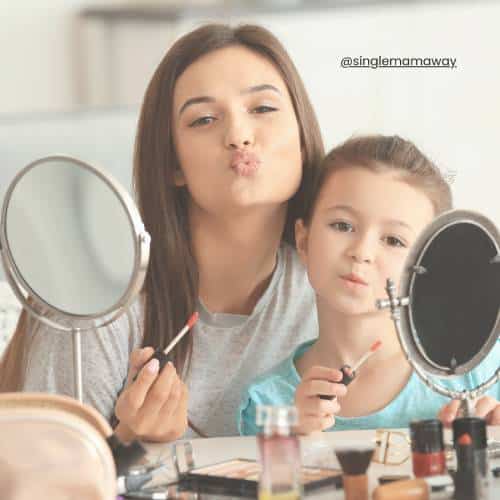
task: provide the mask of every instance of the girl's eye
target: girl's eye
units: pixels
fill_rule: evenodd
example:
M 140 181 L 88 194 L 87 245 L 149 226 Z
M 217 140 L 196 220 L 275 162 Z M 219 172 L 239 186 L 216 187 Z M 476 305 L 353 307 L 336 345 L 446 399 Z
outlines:
M 277 111 L 277 108 L 265 105 L 261 105 L 263 106 L 259 106 L 253 109 L 252 112 L 253 113 L 259 114 L 272 112 Z
M 395 247 L 399 247 L 406 248 L 406 244 L 398 238 L 393 236 L 388 236 L 387 238 L 386 236 L 386 241 L 389 246 Z
M 335 222 L 330 224 L 331 227 L 338 231 L 343 232 L 352 232 L 354 228 L 353 227 L 352 225 L 346 222 Z
M 197 127 L 201 126 L 206 125 L 215 121 L 215 117 L 209 116 L 204 116 L 195 120 L 189 124 L 189 127 Z

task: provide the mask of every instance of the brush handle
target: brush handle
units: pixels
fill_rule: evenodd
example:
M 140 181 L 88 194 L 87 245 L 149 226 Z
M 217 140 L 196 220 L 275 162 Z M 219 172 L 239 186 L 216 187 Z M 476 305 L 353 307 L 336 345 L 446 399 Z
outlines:
M 159 362 L 159 368 L 158 372 L 162 372 L 161 371 L 169 361 L 173 361 L 170 355 L 166 355 L 161 349 L 157 349 L 149 359 L 144 364 L 144 365 L 148 363 L 151 359 L 157 359 Z M 134 377 L 133 381 L 135 381 L 138 375 L 138 372 Z
M 343 365 L 340 369 L 343 375 L 342 380 L 338 383 L 340 383 L 346 386 L 350 384 L 357 374 L 353 371 L 350 376 L 347 372 L 351 367 L 348 365 Z M 336 398 L 336 396 L 326 395 L 319 395 L 320 398 L 326 400 L 332 400 Z
M 344 472 L 343 476 L 343 480 L 344 496 L 345 500 L 369 500 L 368 483 L 368 477 L 366 474 L 352 475 L 346 475 Z

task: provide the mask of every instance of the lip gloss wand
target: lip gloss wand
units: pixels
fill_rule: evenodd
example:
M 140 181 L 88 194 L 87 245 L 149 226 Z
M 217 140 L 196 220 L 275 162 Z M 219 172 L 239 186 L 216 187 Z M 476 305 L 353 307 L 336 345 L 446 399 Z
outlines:
M 170 359 L 169 353 L 188 331 L 194 326 L 197 321 L 199 317 L 198 312 L 194 312 L 186 324 L 179 332 L 176 336 L 167 346 L 164 350 L 158 349 L 152 355 L 145 364 L 152 359 L 157 359 L 159 362 L 159 373 L 161 371 Z M 137 375 L 134 378 L 134 382 L 137 377 Z
M 374 342 L 368 351 L 360 357 L 356 363 L 352 367 L 349 365 L 343 365 L 340 369 L 343 375 L 342 381 L 338 382 L 347 386 L 353 381 L 356 376 L 356 372 L 379 348 L 383 343 L 379 340 Z M 324 395 L 318 396 L 322 399 L 333 400 L 336 396 Z

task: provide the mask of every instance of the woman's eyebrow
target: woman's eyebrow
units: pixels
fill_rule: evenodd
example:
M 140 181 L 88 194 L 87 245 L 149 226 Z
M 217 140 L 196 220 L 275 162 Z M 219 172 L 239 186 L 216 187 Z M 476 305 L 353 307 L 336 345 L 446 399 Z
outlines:
M 273 85 L 269 84 L 262 84 L 260 85 L 252 86 L 245 89 L 241 92 L 241 94 L 245 94 L 264 91 L 266 90 L 270 90 L 277 93 L 277 94 L 281 95 L 281 93 L 279 89 Z
M 186 100 L 182 106 L 179 111 L 179 117 L 185 109 L 191 105 L 202 103 L 212 103 L 216 101 L 215 97 L 207 96 L 198 96 Z M 279 89 L 273 85 L 269 84 L 262 84 L 260 85 L 252 86 L 245 89 L 240 93 L 241 95 L 269 90 L 273 91 L 280 95 L 282 94 Z

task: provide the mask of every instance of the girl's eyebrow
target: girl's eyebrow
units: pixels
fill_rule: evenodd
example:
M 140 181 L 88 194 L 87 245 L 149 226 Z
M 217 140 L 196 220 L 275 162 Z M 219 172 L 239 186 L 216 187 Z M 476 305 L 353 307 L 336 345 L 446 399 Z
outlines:
M 359 217 L 362 215 L 357 210 L 352 207 L 348 205 L 336 205 L 328 208 L 327 207 L 327 211 L 341 210 L 349 212 L 355 216 Z M 415 232 L 411 226 L 403 221 L 396 219 L 383 219 L 383 223 L 387 224 L 396 225 L 403 227 L 414 233 Z
M 215 97 L 209 96 L 199 96 L 188 99 L 184 102 L 179 111 L 179 117 L 185 109 L 191 105 L 202 103 L 212 103 L 216 101 Z M 269 84 L 262 84 L 260 85 L 252 86 L 245 89 L 240 92 L 240 95 L 242 95 L 269 90 L 281 95 L 281 91 L 273 85 Z

